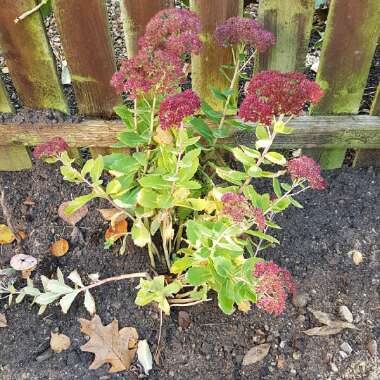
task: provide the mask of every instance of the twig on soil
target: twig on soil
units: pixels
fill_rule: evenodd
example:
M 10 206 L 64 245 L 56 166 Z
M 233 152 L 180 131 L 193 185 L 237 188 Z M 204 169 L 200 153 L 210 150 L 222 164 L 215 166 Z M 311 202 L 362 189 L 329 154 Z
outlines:
M 159 333 L 158 337 L 157 346 L 154 356 L 154 358 L 157 364 L 159 362 L 160 352 L 160 346 L 162 333 L 163 319 L 163 313 L 161 309 L 160 310 L 160 320 Z
M 11 213 L 8 208 L 6 204 L 5 198 L 5 194 L 4 189 L 3 189 L 0 184 L 0 205 L 3 212 L 4 217 L 5 217 L 7 225 L 12 232 L 15 237 L 19 251 L 22 253 L 23 250 L 22 245 L 22 240 L 16 231 L 16 230 L 12 222 L 12 218 Z
M 21 21 L 30 15 L 37 11 L 45 5 L 47 4 L 48 0 L 43 0 L 33 8 L 25 12 L 19 16 L 13 21 L 16 23 L 17 23 L 20 21 Z

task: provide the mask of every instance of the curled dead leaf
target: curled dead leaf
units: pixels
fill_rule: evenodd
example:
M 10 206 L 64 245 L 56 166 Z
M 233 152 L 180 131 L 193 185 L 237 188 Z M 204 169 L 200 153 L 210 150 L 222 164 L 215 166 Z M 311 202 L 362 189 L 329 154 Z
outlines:
M 0 314 L 0 328 L 4 328 L 7 327 L 7 320 L 5 314 L 1 313 Z
M 51 245 L 50 249 L 53 256 L 58 257 L 64 256 L 68 251 L 69 249 L 69 244 L 65 239 L 61 239 L 57 241 L 56 241 Z
M 254 364 L 262 360 L 268 355 L 270 348 L 270 344 L 266 343 L 254 347 L 249 350 L 245 355 L 243 359 L 243 366 Z
M 58 209 L 58 213 L 59 217 L 65 221 L 67 223 L 73 226 L 75 225 L 87 215 L 88 211 L 88 207 L 85 205 L 81 207 L 73 213 L 69 215 L 65 212 L 66 208 L 69 206 L 70 202 L 65 202 L 60 205 Z
M 25 240 L 27 236 L 27 233 L 24 231 L 18 231 L 18 236 L 22 239 L 20 240 Z
M 114 242 L 115 241 L 119 239 L 125 235 L 128 231 L 128 225 L 127 221 L 124 219 L 115 223 L 114 227 L 110 226 L 107 230 L 105 234 L 105 240 L 110 240 L 111 238 Z
M 80 319 L 81 331 L 90 337 L 89 341 L 80 348 L 85 352 L 90 352 L 95 354 L 95 358 L 89 369 L 96 369 L 107 363 L 111 364 L 110 373 L 113 373 L 128 370 L 134 359 L 137 350 L 138 334 L 135 328 L 129 327 L 125 327 L 119 331 L 118 320 L 113 320 L 108 326 L 103 326 L 102 322 L 99 316 L 95 315 L 92 320 Z
M 111 221 L 111 226 L 114 227 L 115 225 L 115 223 L 119 222 L 125 219 L 126 215 L 124 211 L 116 208 L 113 208 L 109 209 L 98 209 L 104 219 L 108 221 Z
M 321 327 L 317 327 L 304 331 L 303 330 L 304 334 L 311 336 L 325 336 L 334 335 L 339 333 L 343 331 L 343 329 L 342 327 L 322 326 Z
M 23 254 L 19 254 L 14 256 L 13 256 L 10 261 L 10 266 L 14 269 L 18 271 L 21 271 L 32 270 L 36 267 L 37 263 L 37 259 L 32 256 Z
M 0 245 L 12 243 L 16 238 L 14 234 L 10 228 L 6 225 L 2 224 L 0 224 Z
M 51 333 L 50 346 L 51 348 L 54 352 L 59 353 L 66 350 L 70 347 L 71 343 L 71 341 L 69 337 L 63 334 L 53 333 L 54 332 Z

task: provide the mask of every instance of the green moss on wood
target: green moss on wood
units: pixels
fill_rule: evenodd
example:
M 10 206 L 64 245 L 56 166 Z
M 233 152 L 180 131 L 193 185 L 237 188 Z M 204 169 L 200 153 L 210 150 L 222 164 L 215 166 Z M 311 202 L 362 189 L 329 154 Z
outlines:
M 46 37 L 44 26 L 39 12 L 34 13 L 18 23 L 14 23 L 14 19 L 21 14 L 35 6 L 35 0 L 20 0 L 16 2 L 13 0 L 3 0 L 0 9 L 0 44 L 6 58 L 14 84 L 24 105 L 34 108 L 50 108 L 59 110 L 63 112 L 68 112 L 67 104 L 61 88 L 52 54 L 50 46 Z
M 260 55 L 259 62 L 257 70 L 265 70 L 270 69 L 284 72 L 293 71 L 304 71 L 306 54 L 312 26 L 315 2 L 314 0 L 261 0 L 259 7 L 259 19 L 267 30 L 272 31 L 276 37 L 276 45 L 271 48 L 265 53 Z
M 3 83 L 0 78 L 0 113 L 8 113 L 13 112 L 13 108 L 10 102 L 7 92 Z

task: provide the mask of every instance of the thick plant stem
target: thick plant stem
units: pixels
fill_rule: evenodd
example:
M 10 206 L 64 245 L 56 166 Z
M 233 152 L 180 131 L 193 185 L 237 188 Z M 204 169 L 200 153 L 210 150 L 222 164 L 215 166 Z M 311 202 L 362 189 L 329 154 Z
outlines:
M 156 106 L 156 96 L 154 96 L 153 99 L 151 112 L 150 129 L 150 134 L 149 138 L 147 154 L 146 163 L 144 169 L 144 173 L 145 175 L 148 169 L 151 152 L 150 146 L 152 142 L 154 129 L 155 108 Z
M 150 260 L 151 265 L 154 269 L 155 267 L 155 263 L 153 249 L 152 242 L 148 243 L 148 252 Z

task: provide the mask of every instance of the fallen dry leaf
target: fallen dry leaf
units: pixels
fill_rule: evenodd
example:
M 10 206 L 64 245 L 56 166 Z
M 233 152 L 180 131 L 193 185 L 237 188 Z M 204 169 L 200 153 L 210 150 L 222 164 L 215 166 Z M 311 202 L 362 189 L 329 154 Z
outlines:
M 18 271 L 30 271 L 34 270 L 37 264 L 37 259 L 32 256 L 23 254 L 19 254 L 13 256 L 10 261 L 10 266 L 14 269 Z
M 124 219 L 115 223 L 114 227 L 110 226 L 107 230 L 105 234 L 105 240 L 107 240 L 111 239 L 114 241 L 118 240 L 126 234 L 128 230 L 128 225 L 127 221 Z
M 337 334 L 341 332 L 345 329 L 357 329 L 353 324 L 345 321 L 337 320 L 333 320 L 330 314 L 320 311 L 315 310 L 311 308 L 308 308 L 308 311 L 312 313 L 315 318 L 321 323 L 326 326 L 317 327 L 304 331 L 303 331 L 306 335 L 313 336 L 326 336 L 333 335 Z
M 138 343 L 138 347 L 137 352 L 138 360 L 142 366 L 146 375 L 149 375 L 149 371 L 152 370 L 153 366 L 153 358 L 147 340 L 140 340 Z
M 343 328 L 339 327 L 323 326 L 321 327 L 317 327 L 304 331 L 303 331 L 306 335 L 311 336 L 325 336 L 334 335 L 339 333 L 343 331 Z
M 270 348 L 270 344 L 266 343 L 267 344 L 262 344 L 254 347 L 249 350 L 245 355 L 243 359 L 243 366 L 254 364 L 262 360 L 268 355 Z
M 59 353 L 66 350 L 70 347 L 71 343 L 71 341 L 69 337 L 63 334 L 53 333 L 54 332 L 51 333 L 50 346 L 51 348 L 54 352 Z
M 363 255 L 360 251 L 354 250 L 356 251 L 352 251 L 352 259 L 354 263 L 354 264 L 358 266 L 359 265 L 363 262 Z
M 50 248 L 52 255 L 56 257 L 60 257 L 65 255 L 69 249 L 69 245 L 67 241 L 64 239 L 60 239 L 52 244 Z
M 87 215 L 88 211 L 88 207 L 85 205 L 80 208 L 73 213 L 69 215 L 68 216 L 65 212 L 66 207 L 67 208 L 70 203 L 71 202 L 65 202 L 60 205 L 58 209 L 58 213 L 59 217 L 65 221 L 67 223 L 73 226 L 74 226 Z
M 7 327 L 7 320 L 5 314 L 1 313 L 0 314 L 0 328 L 4 328 Z
M 96 369 L 107 363 L 111 364 L 110 373 L 113 373 L 128 370 L 134 359 L 137 350 L 138 334 L 135 328 L 129 327 L 125 327 L 119 331 L 118 320 L 113 320 L 108 326 L 103 326 L 102 322 L 99 316 L 95 315 L 92 320 L 80 319 L 81 331 L 90 337 L 89 341 L 80 348 L 85 352 L 90 352 L 95 354 L 95 358 L 89 369 Z
M 12 231 L 7 225 L 1 224 L 0 225 L 0 245 L 12 243 L 16 238 Z

